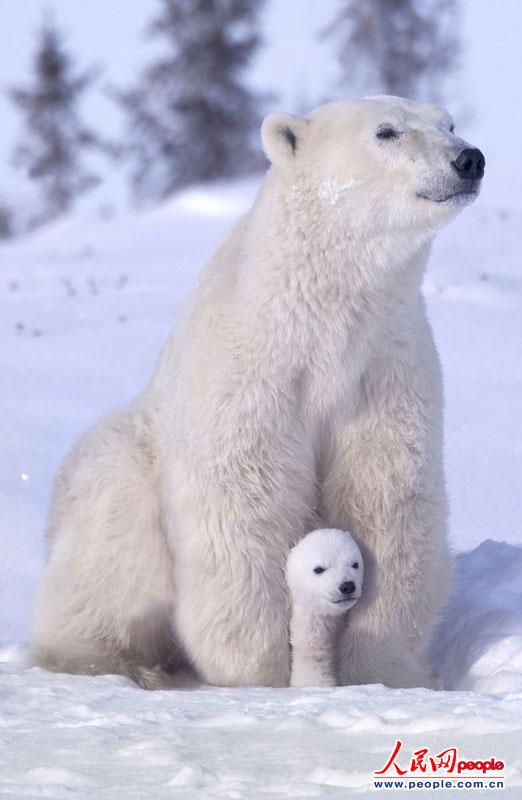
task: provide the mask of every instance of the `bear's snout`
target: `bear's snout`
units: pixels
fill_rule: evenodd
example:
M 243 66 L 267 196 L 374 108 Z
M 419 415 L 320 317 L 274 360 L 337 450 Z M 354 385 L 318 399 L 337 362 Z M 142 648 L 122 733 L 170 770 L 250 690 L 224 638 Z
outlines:
M 356 588 L 354 581 L 346 581 L 340 584 L 338 588 L 340 593 L 346 596 L 354 593 Z
M 483 178 L 485 166 L 485 158 L 483 154 L 478 148 L 472 147 L 468 147 L 461 151 L 454 161 L 451 162 L 453 168 L 456 170 L 460 177 L 466 180 L 479 180 Z

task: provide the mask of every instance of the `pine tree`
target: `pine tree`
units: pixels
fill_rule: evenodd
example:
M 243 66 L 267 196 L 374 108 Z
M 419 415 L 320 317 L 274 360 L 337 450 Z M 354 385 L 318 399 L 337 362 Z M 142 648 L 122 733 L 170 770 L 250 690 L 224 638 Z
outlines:
M 101 146 L 97 137 L 79 119 L 78 104 L 82 96 L 94 79 L 93 70 L 76 74 L 71 58 L 65 49 L 62 35 L 53 22 L 48 21 L 42 25 L 33 64 L 33 81 L 29 87 L 11 89 L 10 96 L 13 102 L 23 114 L 27 131 L 23 142 L 15 151 L 15 165 L 23 168 L 30 179 L 38 183 L 41 191 L 42 207 L 31 223 L 38 224 L 68 211 L 77 197 L 98 183 L 98 177 L 83 165 L 83 152 Z
M 146 68 L 137 87 L 115 95 L 128 114 L 130 145 L 128 152 L 134 163 L 131 183 L 138 199 L 159 199 L 190 183 L 231 176 L 255 170 L 262 162 L 258 141 L 258 134 L 261 118 L 258 107 L 261 100 L 242 83 L 242 75 L 260 44 L 257 28 L 257 14 L 264 0 L 159 0 L 161 7 L 149 30 L 150 36 L 163 39 L 166 54 Z
M 357 0 L 344 0 L 342 9 L 334 23 L 325 31 L 329 35 L 334 35 L 342 41 L 339 58 L 346 85 L 352 90 L 372 94 L 389 94 L 403 96 L 423 101 L 441 101 L 445 82 L 458 65 L 460 48 L 457 32 L 459 15 L 459 0 Z
M 0 201 L 0 239 L 7 239 L 13 236 L 14 234 L 13 215 L 11 209 L 6 205 Z

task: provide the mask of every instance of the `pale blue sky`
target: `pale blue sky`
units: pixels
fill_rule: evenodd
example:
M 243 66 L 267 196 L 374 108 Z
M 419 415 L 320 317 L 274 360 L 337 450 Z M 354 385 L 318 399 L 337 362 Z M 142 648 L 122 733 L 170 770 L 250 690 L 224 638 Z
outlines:
M 53 8 L 57 19 L 68 35 L 68 42 L 81 67 L 95 62 L 104 68 L 100 86 L 106 83 L 125 85 L 131 82 L 138 69 L 148 58 L 154 45 L 143 40 L 143 27 L 156 6 L 155 0 L 25 0 L 0 0 L 0 83 L 3 87 L 26 80 L 36 31 L 44 9 Z M 475 113 L 473 120 L 467 122 L 462 134 L 485 150 L 488 159 L 512 160 L 519 171 L 522 160 L 522 124 L 520 35 L 522 31 L 522 2 L 518 0 L 464 0 L 464 36 L 467 45 L 461 83 L 462 91 Z M 336 76 L 335 43 L 320 41 L 316 34 L 330 22 L 339 6 L 339 0 L 268 0 L 263 18 L 266 47 L 258 56 L 251 79 L 261 88 L 274 91 L 279 95 L 278 108 L 292 110 L 300 100 L 314 105 L 327 93 L 331 95 Z M 0 98 L 0 197 L 20 187 L 12 184 L 13 173 L 5 167 L 19 130 L 17 117 L 5 98 Z M 108 134 L 118 134 L 122 118 L 98 89 L 92 92 L 85 108 L 92 125 Z

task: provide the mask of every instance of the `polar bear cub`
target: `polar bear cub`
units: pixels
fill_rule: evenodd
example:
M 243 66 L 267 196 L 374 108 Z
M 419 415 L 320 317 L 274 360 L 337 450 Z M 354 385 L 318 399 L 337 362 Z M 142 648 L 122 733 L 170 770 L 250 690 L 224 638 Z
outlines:
M 292 652 L 291 686 L 333 686 L 337 684 L 337 642 L 344 615 L 360 598 L 363 579 L 363 561 L 359 547 L 349 532 L 336 529 L 318 529 L 308 534 L 290 551 L 287 562 L 286 576 L 291 595 L 292 605 L 290 636 Z

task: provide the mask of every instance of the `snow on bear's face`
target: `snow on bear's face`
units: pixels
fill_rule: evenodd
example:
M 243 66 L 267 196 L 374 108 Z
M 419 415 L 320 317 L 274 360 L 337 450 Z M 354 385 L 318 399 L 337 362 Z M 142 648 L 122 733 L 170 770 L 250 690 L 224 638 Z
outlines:
M 417 230 L 422 236 L 430 233 L 476 198 L 479 191 L 485 163 L 483 154 L 455 133 L 452 119 L 446 111 L 434 105 L 416 103 L 399 97 L 384 96 L 348 102 L 336 102 L 321 106 L 304 118 L 286 114 L 270 114 L 263 123 L 262 138 L 265 153 L 296 196 L 304 193 L 306 205 L 316 219 L 319 214 L 322 225 L 326 219 L 353 233 Z
M 360 597 L 363 578 L 363 562 L 359 548 L 350 533 L 336 529 L 323 529 L 313 531 L 304 537 L 289 553 L 287 564 L 287 580 L 291 593 L 293 603 L 307 606 L 320 614 L 331 615 L 341 614 L 351 608 Z

